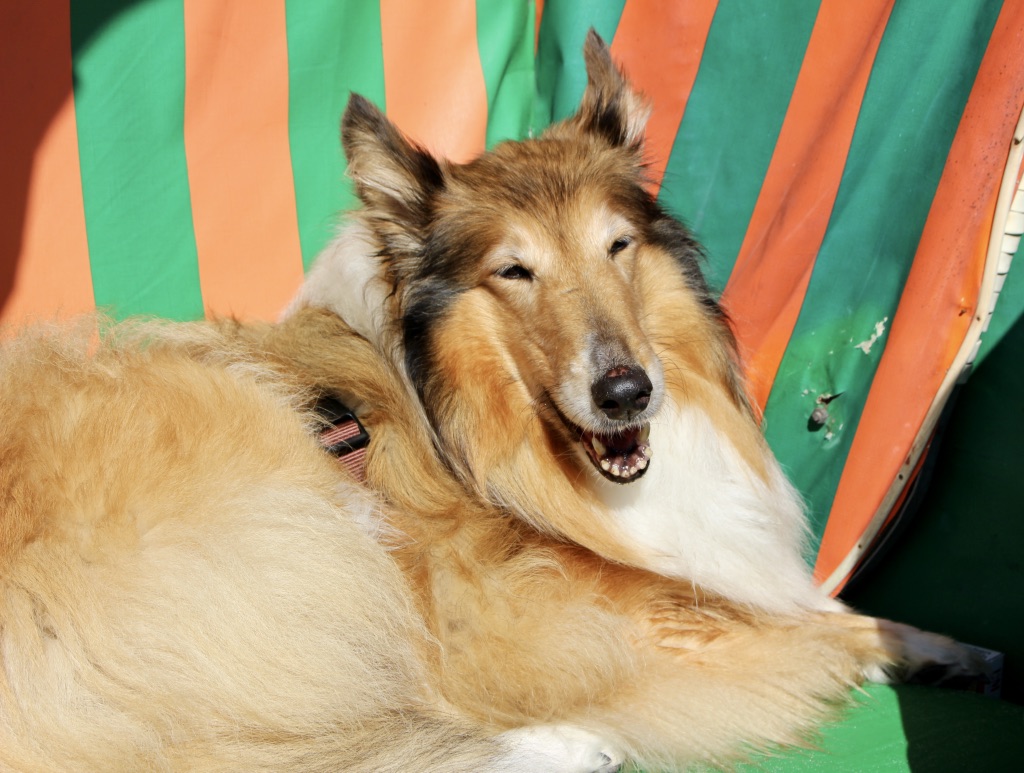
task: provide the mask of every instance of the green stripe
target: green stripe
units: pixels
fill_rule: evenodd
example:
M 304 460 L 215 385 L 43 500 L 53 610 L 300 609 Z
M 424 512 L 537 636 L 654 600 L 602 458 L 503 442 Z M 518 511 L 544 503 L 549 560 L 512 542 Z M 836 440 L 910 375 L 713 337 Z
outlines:
M 289 71 L 289 133 L 300 240 L 304 264 L 307 269 L 333 233 L 341 213 L 356 206 L 357 200 L 344 173 L 346 166 L 340 143 L 340 119 L 351 92 L 357 92 L 370 99 L 383 109 L 385 105 L 384 71 L 379 3 L 372 2 L 338 2 L 334 0 L 289 0 L 286 5 L 286 15 Z
M 535 78 L 534 67 L 534 4 L 530 2 L 509 2 L 505 0 L 477 0 L 476 8 L 478 48 L 488 95 L 488 121 L 486 139 L 488 148 L 505 139 L 521 139 L 529 131 Z
M 584 91 L 587 80 L 582 56 L 583 44 L 589 29 L 593 27 L 603 39 L 610 44 L 617 28 L 626 0 L 607 0 L 587 4 L 552 0 L 544 4 L 537 54 L 537 99 L 535 103 L 533 126 L 536 131 L 542 129 L 552 122 L 566 118 L 575 112 Z
M 931 2 L 897 3 L 882 40 L 862 106 L 829 227 L 815 265 L 806 298 L 766 407 L 767 436 L 775 451 L 793 473 L 810 506 L 816 543 L 820 541 L 838 484 L 953 138 L 1000 8 L 1000 2 L 948 3 L 939 14 Z M 819 431 L 809 431 L 808 422 L 817 395 L 844 393 L 829 405 L 830 421 Z M 866 352 L 856 344 L 870 340 L 877 322 L 887 331 Z
M 757 3 L 721 2 L 716 10 L 694 85 L 671 153 L 659 197 L 661 202 L 687 222 L 708 252 L 707 274 L 713 287 L 722 290 L 734 266 L 748 222 L 752 214 L 782 126 L 818 10 L 817 1 L 765 0 Z
M 182 0 L 153 0 L 142 4 L 121 0 L 71 3 L 71 24 L 75 85 L 75 105 L 86 225 L 96 305 L 118 318 L 140 313 L 178 319 L 202 318 L 203 312 L 183 135 L 185 75 L 184 18 Z

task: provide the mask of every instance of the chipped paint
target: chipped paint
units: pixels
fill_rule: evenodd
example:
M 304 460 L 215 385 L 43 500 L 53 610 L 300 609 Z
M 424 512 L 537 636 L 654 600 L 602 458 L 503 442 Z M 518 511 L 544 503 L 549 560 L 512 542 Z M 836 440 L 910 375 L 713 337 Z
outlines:
M 885 317 L 880 321 L 875 323 L 874 331 L 870 338 L 855 345 L 855 348 L 861 349 L 865 355 L 870 354 L 871 349 L 874 344 L 885 332 L 885 325 L 888 321 L 889 317 Z

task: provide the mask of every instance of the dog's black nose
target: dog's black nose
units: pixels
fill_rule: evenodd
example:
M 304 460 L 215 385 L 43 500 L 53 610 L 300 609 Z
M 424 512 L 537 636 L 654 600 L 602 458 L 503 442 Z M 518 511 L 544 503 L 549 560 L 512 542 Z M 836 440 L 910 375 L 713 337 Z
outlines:
M 592 397 L 595 404 L 609 419 L 620 421 L 628 421 L 646 408 L 649 403 L 653 388 L 651 381 L 645 371 L 640 367 L 615 366 L 592 385 Z

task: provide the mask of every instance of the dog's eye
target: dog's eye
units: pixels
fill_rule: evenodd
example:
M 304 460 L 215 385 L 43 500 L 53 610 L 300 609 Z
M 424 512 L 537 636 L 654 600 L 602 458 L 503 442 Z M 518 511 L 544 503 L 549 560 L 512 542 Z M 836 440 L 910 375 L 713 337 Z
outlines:
M 520 264 L 511 264 L 501 268 L 495 272 L 497 276 L 504 279 L 519 280 L 532 280 L 533 276 L 531 272 Z
M 614 256 L 624 250 L 632 243 L 632 239 L 627 236 L 620 237 L 613 241 L 609 248 L 608 252 L 609 256 Z

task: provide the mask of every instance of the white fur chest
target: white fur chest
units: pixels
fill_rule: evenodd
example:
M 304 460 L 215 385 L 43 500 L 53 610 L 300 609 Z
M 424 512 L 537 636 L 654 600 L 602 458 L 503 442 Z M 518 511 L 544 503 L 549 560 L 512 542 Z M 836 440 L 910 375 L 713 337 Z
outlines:
M 734 600 L 781 612 L 800 607 L 828 607 L 832 603 L 812 584 L 810 571 L 802 557 L 805 529 L 804 515 L 798 495 L 786 479 L 774 458 L 769 459 L 768 483 L 755 474 L 725 436 L 717 430 L 709 416 L 696 406 L 679 406 L 669 399 L 652 423 L 651 442 L 656 454 L 647 475 L 635 483 L 621 486 L 593 475 L 599 496 L 628 540 L 650 561 L 645 568 L 690 582 Z

